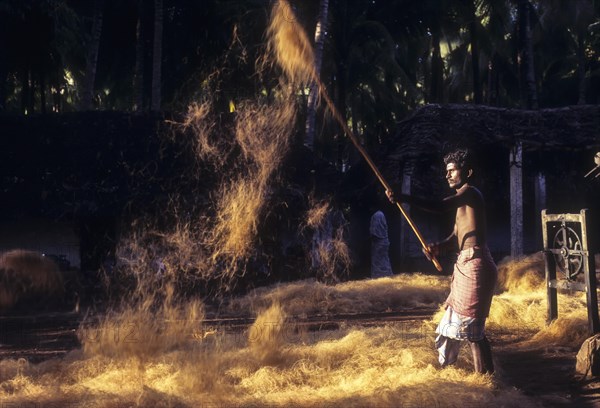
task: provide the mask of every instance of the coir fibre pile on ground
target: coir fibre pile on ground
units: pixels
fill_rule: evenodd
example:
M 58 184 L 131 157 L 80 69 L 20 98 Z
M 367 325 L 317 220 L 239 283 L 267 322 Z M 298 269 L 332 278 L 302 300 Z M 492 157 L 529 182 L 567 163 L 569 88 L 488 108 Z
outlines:
M 217 406 L 375 406 L 379 407 L 416 406 L 537 406 L 536 400 L 521 394 L 510 384 L 503 383 L 502 367 L 498 366 L 495 376 L 473 374 L 466 348 L 455 367 L 439 369 L 433 343 L 436 318 L 420 323 L 390 323 L 376 327 L 344 326 L 334 331 L 307 331 L 295 325 L 294 317 L 302 314 L 393 311 L 418 306 L 439 307 L 448 290 L 448 277 L 413 274 L 368 281 L 348 282 L 332 286 L 307 281 L 264 288 L 231 303 L 231 308 L 256 309 L 257 317 L 253 325 L 243 330 L 233 331 L 202 325 L 202 305 L 194 303 L 149 314 L 138 309 L 112 314 L 98 325 L 80 329 L 82 349 L 73 351 L 63 358 L 32 364 L 24 360 L 5 360 L 0 363 L 0 401 L 8 403 L 67 404 L 90 407 L 151 406 L 180 407 Z M 549 327 L 545 326 L 545 290 L 541 276 L 542 260 L 538 255 L 518 261 L 507 262 L 502 265 L 499 292 L 494 298 L 489 323 L 490 338 L 511 332 L 522 338 L 521 347 L 554 344 L 577 347 L 585 337 L 586 322 L 584 301 L 580 296 L 560 295 L 561 318 Z

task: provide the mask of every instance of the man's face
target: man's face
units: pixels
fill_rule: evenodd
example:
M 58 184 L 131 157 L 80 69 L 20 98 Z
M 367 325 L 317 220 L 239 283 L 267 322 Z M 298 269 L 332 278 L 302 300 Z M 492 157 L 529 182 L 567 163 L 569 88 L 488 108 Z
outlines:
M 466 181 L 466 175 L 462 169 L 458 167 L 456 163 L 451 162 L 446 165 L 446 178 L 450 188 L 457 189 L 461 187 Z

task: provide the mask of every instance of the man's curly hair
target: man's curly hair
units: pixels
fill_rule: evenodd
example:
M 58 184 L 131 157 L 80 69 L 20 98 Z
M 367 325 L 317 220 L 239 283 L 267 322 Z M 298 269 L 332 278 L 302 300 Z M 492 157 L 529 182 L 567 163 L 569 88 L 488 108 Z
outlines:
M 450 163 L 454 163 L 461 169 L 473 169 L 473 164 L 471 150 L 464 148 L 460 148 L 446 154 L 443 159 L 445 165 L 448 165 Z

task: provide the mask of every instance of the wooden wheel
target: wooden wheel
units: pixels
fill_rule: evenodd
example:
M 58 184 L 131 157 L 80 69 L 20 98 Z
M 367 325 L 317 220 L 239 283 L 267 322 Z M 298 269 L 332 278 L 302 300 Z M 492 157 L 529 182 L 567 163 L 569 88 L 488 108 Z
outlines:
M 581 272 L 583 264 L 583 257 L 581 240 L 576 231 L 569 227 L 563 225 L 555 234 L 553 242 L 553 248 L 560 249 L 560 253 L 555 253 L 554 255 L 556 263 L 561 271 L 563 272 L 568 280 L 572 280 Z

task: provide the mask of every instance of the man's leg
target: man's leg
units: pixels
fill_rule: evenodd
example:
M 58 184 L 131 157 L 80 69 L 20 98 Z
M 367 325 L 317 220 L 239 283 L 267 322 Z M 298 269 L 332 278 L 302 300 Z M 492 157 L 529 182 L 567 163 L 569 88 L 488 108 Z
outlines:
M 441 366 L 444 367 L 454 364 L 457 361 L 459 352 L 462 344 L 462 341 L 450 338 L 440 335 L 438 335 L 436 339 L 435 345 L 438 350 L 438 360 Z
M 458 356 L 462 342 L 459 336 L 459 329 L 462 323 L 459 316 L 455 313 L 453 311 L 451 307 L 448 306 L 436 330 L 438 334 L 435 343 L 435 345 L 438 350 L 438 359 L 442 367 L 453 364 L 457 361 Z
M 486 374 L 485 373 L 493 374 L 494 370 L 491 347 L 488 339 L 484 336 L 482 340 L 476 341 L 471 341 L 470 345 L 473 357 L 473 362 L 475 372 Z

